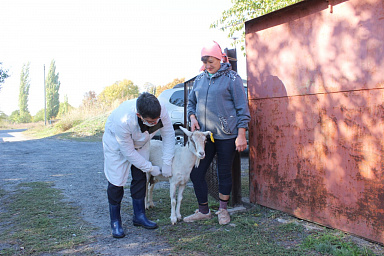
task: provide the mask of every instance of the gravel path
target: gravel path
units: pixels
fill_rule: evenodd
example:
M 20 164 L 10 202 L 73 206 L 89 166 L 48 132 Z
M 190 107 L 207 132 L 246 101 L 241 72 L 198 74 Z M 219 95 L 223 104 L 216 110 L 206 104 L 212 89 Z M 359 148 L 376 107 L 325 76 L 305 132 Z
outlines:
M 81 254 L 87 251 L 92 250 L 99 255 L 170 255 L 170 246 L 153 231 L 135 227 L 131 223 L 132 218 L 130 212 L 124 211 L 124 204 L 130 203 L 129 190 L 127 191 L 123 200 L 122 218 L 126 234 L 126 238 L 118 239 L 112 238 L 110 234 L 108 205 L 106 193 L 107 182 L 103 172 L 103 154 L 101 142 L 81 142 L 50 139 L 29 139 L 22 135 L 22 130 L 1 130 L 0 135 L 0 174 L 1 188 L 11 192 L 19 182 L 54 182 L 55 188 L 60 189 L 68 200 L 81 208 L 81 213 L 84 220 L 97 228 L 94 234 L 94 242 L 73 250 L 66 250 L 59 254 Z

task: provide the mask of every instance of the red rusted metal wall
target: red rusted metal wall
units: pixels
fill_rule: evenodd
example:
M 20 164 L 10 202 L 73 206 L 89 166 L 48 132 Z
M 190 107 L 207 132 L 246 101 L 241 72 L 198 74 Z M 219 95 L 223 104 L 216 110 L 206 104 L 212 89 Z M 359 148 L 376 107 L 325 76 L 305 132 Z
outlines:
M 340 1 L 308 0 L 267 15 L 246 22 L 246 42 L 249 103 L 252 117 L 250 129 L 250 201 L 286 212 L 298 217 L 355 234 L 384 244 L 384 44 L 384 0 L 349 0 Z

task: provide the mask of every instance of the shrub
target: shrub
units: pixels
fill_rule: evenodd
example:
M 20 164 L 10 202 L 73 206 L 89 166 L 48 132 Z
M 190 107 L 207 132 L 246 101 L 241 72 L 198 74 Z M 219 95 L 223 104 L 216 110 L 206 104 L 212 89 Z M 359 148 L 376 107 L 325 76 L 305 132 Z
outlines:
M 44 121 L 45 119 L 45 111 L 46 110 L 42 109 L 40 110 L 39 110 L 33 118 L 33 122 L 35 122 Z

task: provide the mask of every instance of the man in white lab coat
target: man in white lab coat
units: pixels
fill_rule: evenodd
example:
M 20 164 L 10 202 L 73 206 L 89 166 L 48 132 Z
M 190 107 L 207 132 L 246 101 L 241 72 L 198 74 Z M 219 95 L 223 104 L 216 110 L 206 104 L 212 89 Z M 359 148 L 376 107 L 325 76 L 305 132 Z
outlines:
M 132 179 L 130 187 L 134 213 L 133 218 L 133 224 L 136 226 L 142 226 L 148 229 L 153 229 L 157 228 L 157 224 L 151 221 L 146 218 L 144 201 L 146 189 L 146 173 L 149 172 L 154 176 L 161 174 L 167 177 L 171 176 L 172 171 L 171 166 L 174 153 L 175 135 L 171 120 L 165 107 L 158 100 L 155 96 L 149 93 L 142 93 L 137 99 L 125 101 L 116 109 L 111 114 L 107 120 L 103 137 L 104 163 L 104 170 L 108 183 L 107 193 L 108 197 L 112 234 L 116 238 L 121 238 L 125 236 L 122 226 L 120 210 L 121 206 L 121 202 L 124 194 L 124 186 L 128 180 L 129 172 L 131 170 Z M 162 170 L 157 166 L 153 166 L 149 161 L 149 152 L 150 140 L 159 129 L 163 142 L 163 163 Z

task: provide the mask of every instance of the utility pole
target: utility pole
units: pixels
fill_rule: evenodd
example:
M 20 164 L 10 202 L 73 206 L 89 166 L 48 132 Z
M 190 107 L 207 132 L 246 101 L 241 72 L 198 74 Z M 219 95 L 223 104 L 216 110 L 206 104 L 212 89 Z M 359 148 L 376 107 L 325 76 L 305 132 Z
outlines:
M 46 91 L 45 76 L 45 63 L 44 66 L 44 111 L 45 115 L 44 113 L 45 127 L 47 123 L 46 112 Z

